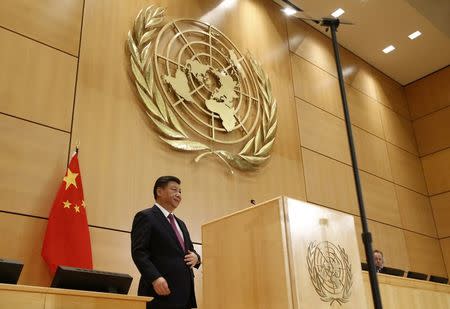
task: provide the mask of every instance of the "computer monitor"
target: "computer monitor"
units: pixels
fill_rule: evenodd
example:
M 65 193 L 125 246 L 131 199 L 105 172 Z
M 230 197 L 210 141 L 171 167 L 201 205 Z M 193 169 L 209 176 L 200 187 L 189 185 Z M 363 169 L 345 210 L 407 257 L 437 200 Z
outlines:
M 12 260 L 0 259 L 0 283 L 15 284 L 17 284 L 19 278 L 24 264 L 19 261 Z
M 403 277 L 405 272 L 405 271 L 400 269 L 389 267 L 383 267 L 380 271 L 380 273 Z
M 448 278 L 438 276 L 430 275 L 429 281 L 445 284 L 447 284 L 449 280 Z
M 368 264 L 364 262 L 361 262 L 361 266 L 362 270 L 368 271 Z
M 420 273 L 418 272 L 408 271 L 407 276 L 409 278 L 411 278 L 421 280 L 427 280 L 427 274 Z
M 52 282 L 51 287 L 69 289 L 102 292 L 122 294 L 127 294 L 128 292 L 133 278 L 127 274 L 116 273 L 84 269 L 64 266 L 58 266 Z

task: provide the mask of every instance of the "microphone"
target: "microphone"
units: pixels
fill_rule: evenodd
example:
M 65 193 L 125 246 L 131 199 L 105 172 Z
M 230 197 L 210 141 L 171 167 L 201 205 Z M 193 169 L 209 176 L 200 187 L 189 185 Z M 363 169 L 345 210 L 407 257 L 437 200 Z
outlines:
M 251 199 L 250 202 L 254 207 L 256 205 L 256 201 L 253 199 Z

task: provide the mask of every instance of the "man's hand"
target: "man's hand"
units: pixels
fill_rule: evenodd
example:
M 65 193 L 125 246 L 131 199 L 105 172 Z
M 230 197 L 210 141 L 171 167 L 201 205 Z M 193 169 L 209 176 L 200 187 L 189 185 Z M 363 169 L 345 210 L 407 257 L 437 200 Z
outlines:
M 154 289 L 158 295 L 165 296 L 169 295 L 171 293 L 167 282 L 163 277 L 160 277 L 158 278 L 152 282 Z
M 193 267 L 198 263 L 198 257 L 194 252 L 190 251 L 189 250 L 187 255 L 185 255 L 184 260 L 188 266 Z

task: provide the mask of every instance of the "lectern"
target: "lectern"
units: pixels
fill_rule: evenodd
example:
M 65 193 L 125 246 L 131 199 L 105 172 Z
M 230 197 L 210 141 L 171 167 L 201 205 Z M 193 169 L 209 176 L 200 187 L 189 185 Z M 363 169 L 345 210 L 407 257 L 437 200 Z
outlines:
M 285 197 L 280 197 L 202 225 L 203 259 L 203 292 L 205 308 L 228 309 L 292 309 L 367 308 L 353 216 L 323 207 Z

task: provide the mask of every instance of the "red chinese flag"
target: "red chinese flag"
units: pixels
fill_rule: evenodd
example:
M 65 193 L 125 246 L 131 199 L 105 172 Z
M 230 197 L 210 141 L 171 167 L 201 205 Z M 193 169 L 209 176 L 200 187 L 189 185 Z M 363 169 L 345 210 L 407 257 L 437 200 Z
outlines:
M 72 158 L 68 167 L 67 172 L 59 189 L 53 204 L 49 218 L 45 237 L 42 249 L 42 256 L 48 265 L 52 274 L 55 272 L 58 265 L 92 269 L 92 258 L 90 238 L 86 212 L 86 205 L 84 201 L 82 183 L 78 160 L 78 152 Z

